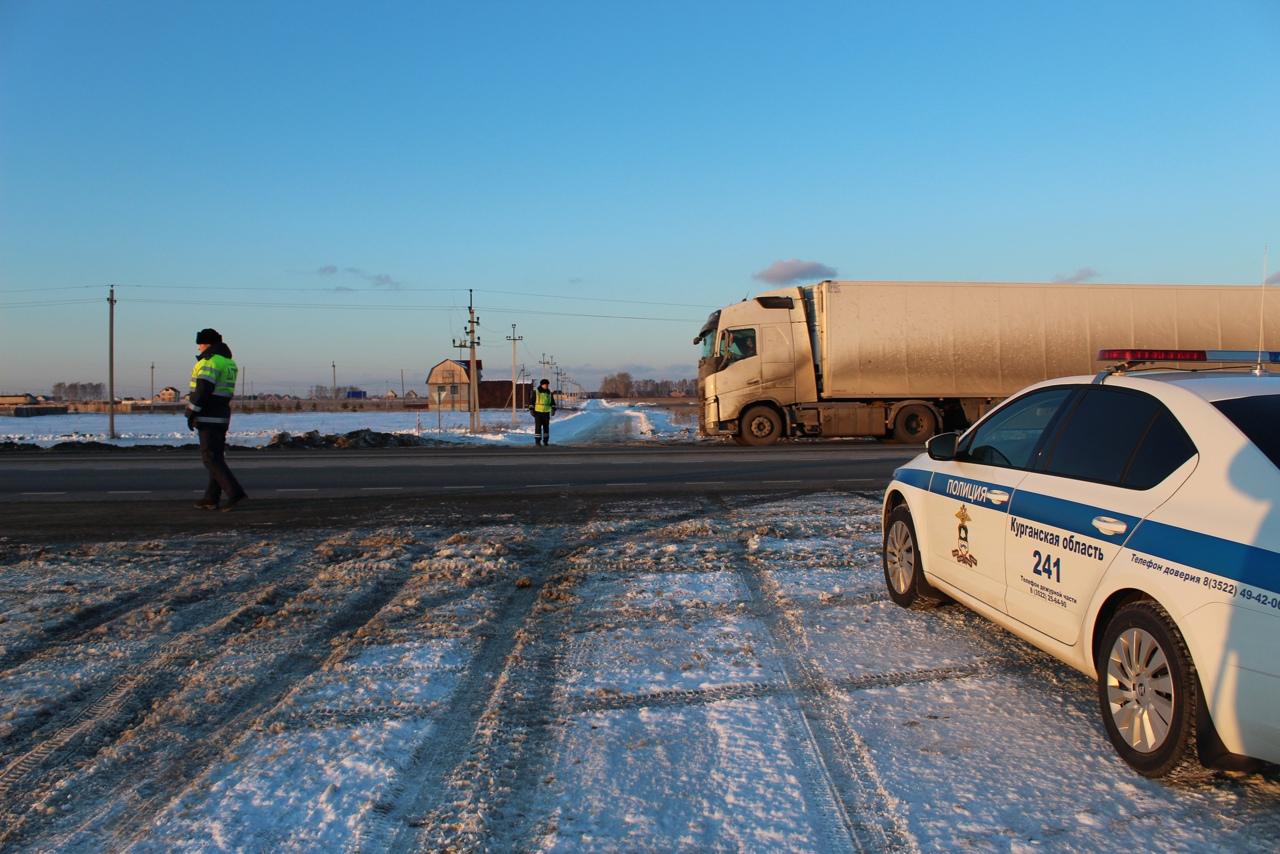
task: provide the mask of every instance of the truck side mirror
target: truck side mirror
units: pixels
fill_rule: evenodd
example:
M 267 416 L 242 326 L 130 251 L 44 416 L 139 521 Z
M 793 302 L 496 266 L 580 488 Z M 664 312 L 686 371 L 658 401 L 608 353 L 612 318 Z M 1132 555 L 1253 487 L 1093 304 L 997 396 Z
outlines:
M 926 441 L 925 445 L 928 456 L 933 460 L 946 461 L 954 460 L 956 457 L 958 441 L 960 436 L 960 432 L 950 432 L 936 435 Z

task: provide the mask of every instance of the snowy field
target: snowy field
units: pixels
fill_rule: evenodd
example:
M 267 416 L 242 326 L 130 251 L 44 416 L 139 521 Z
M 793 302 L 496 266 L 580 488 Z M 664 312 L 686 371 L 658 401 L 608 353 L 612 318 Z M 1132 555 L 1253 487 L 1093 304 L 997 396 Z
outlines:
M 783 499 L 689 497 L 611 502 L 547 517 L 529 507 L 475 518 L 459 507 L 336 530 L 294 531 L 268 541 L 252 531 L 141 542 L 36 547 L 0 542 L 0 849 L 45 851 L 508 850 L 557 851 L 1274 851 L 1280 835 L 1280 776 L 1196 772 L 1174 782 L 1146 781 L 1123 766 L 1104 737 L 1090 682 L 959 607 L 906 612 L 887 601 L 878 560 L 878 502 L 875 496 L 832 493 Z
M 428 439 L 461 444 L 486 445 L 533 445 L 532 420 L 526 411 L 518 412 L 513 429 L 510 410 L 486 410 L 481 413 L 483 432 L 473 435 L 465 431 L 470 421 L 467 412 L 368 411 L 346 412 L 254 413 L 233 415 L 229 444 L 256 447 L 265 446 L 276 433 L 302 434 L 315 429 L 324 434 L 342 434 L 364 428 L 386 433 L 418 435 Z M 117 440 L 107 440 L 108 416 L 97 413 L 25 418 L 0 418 L 0 441 L 21 442 L 47 447 L 64 442 L 101 442 L 123 446 L 154 445 L 179 445 L 197 442 L 194 432 L 187 428 L 184 414 L 119 414 L 115 417 Z M 552 422 L 552 442 L 567 444 L 593 444 L 632 441 L 694 441 L 697 432 L 696 411 L 678 415 L 665 408 L 643 404 L 633 405 L 589 399 L 579 411 L 560 410 Z

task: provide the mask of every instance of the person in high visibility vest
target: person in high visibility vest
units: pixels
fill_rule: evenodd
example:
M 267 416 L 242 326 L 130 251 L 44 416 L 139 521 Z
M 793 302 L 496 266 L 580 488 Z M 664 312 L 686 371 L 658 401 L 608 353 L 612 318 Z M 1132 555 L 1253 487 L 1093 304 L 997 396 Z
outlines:
M 187 425 L 198 432 L 202 463 L 210 475 L 204 496 L 194 505 L 200 509 L 230 511 L 248 497 L 225 460 L 226 436 L 230 425 L 231 407 L 238 371 L 230 350 L 216 330 L 207 327 L 196 334 L 198 356 L 192 371 L 187 409 Z M 219 509 L 219 503 L 224 494 L 227 500 Z
M 556 411 L 557 405 L 554 393 L 550 388 L 549 380 L 543 378 L 534 392 L 528 408 L 534 419 L 535 445 L 545 446 L 550 444 L 549 435 L 549 425 L 551 417 Z

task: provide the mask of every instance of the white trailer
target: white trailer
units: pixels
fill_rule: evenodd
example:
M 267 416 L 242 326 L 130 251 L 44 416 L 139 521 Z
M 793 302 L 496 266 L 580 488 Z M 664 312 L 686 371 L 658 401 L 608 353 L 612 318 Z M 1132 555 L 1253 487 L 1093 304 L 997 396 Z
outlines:
M 702 345 L 699 373 L 702 433 L 731 436 L 743 444 L 771 444 L 785 437 L 874 436 L 919 443 L 941 428 L 958 429 L 968 425 L 995 403 L 1028 384 L 1060 376 L 1095 372 L 1105 367 L 1095 359 L 1103 348 L 1202 349 L 1246 350 L 1275 345 L 1271 335 L 1280 327 L 1280 293 L 1266 299 L 1266 288 L 1248 286 L 826 281 L 814 285 L 773 290 L 714 312 L 693 342 Z

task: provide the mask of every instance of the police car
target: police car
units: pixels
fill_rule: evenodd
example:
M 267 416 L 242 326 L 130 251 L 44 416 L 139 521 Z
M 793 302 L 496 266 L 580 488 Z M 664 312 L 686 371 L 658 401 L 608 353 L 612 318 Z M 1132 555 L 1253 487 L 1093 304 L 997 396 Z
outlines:
M 891 599 L 908 608 L 954 599 L 1095 679 L 1104 727 L 1121 757 L 1144 776 L 1161 777 L 1197 757 L 1205 765 L 1242 768 L 1280 760 L 1280 375 L 1266 374 L 1262 365 L 1280 363 L 1277 352 L 1158 350 L 1103 350 L 1098 359 L 1119 364 L 1096 377 L 1071 377 L 1033 385 L 1005 401 L 966 432 L 935 435 L 922 455 L 896 471 L 884 497 L 883 568 Z M 1155 362 L 1250 363 L 1254 370 L 1140 368 Z

